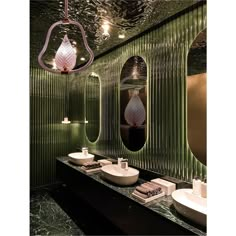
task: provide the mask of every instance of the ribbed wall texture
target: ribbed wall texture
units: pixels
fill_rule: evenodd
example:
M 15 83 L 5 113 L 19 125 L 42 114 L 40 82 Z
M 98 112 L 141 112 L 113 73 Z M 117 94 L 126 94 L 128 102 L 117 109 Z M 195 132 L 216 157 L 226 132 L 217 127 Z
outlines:
M 70 133 L 70 127 L 66 125 L 61 124 L 65 113 L 65 84 L 66 80 L 65 76 L 60 76 L 50 73 L 38 68 L 32 67 L 30 69 L 30 185 L 33 187 L 49 184 L 55 182 L 55 157 L 67 154 L 70 149 L 69 147 L 70 141 L 69 137 Z
M 203 178 L 206 173 L 206 166 L 202 165 L 193 155 L 188 147 L 187 134 L 187 120 L 186 91 L 187 59 L 188 51 L 194 39 L 200 31 L 206 28 L 206 5 L 195 8 L 173 20 L 138 38 L 102 57 L 96 60 L 89 69 L 81 73 L 78 77 L 73 79 L 73 83 L 71 95 L 76 97 L 75 101 L 84 99 L 83 94 L 86 79 L 92 71 L 99 75 L 101 82 L 101 130 L 99 138 L 95 143 L 91 143 L 86 137 L 85 128 L 83 128 L 78 132 L 74 131 L 72 140 L 76 140 L 79 146 L 87 145 L 91 151 L 111 156 L 125 156 L 129 158 L 129 163 L 142 168 L 152 170 L 190 182 L 195 174 Z M 147 65 L 148 90 L 147 93 L 147 138 L 146 143 L 142 149 L 136 152 L 133 152 L 127 149 L 122 142 L 120 135 L 120 117 L 119 113 L 120 105 L 120 73 L 125 62 L 131 57 L 136 55 L 141 56 L 146 61 Z M 80 119 L 84 120 L 84 114 L 80 113 Z M 71 110 L 72 114 L 79 111 Z M 82 113 L 83 108 L 79 108 Z
M 85 115 L 86 119 L 88 122 L 86 125 L 86 135 L 91 142 L 92 142 L 96 141 L 99 135 L 100 127 L 100 82 L 99 77 L 95 76 L 88 76 L 90 77 L 86 80 L 85 91 Z
M 73 124 L 67 125 L 61 124 L 65 109 L 65 77 L 46 72 L 38 67 L 36 61 L 31 61 L 30 78 L 31 82 L 30 95 L 30 128 L 30 183 L 32 187 L 38 186 L 55 182 L 55 158 L 75 150 L 77 146 L 88 146 L 90 150 L 110 156 L 125 156 L 129 158 L 129 163 L 142 168 L 151 170 L 188 181 L 195 175 L 202 177 L 206 174 L 206 167 L 199 162 L 192 154 L 187 141 L 186 80 L 187 56 L 190 45 L 199 32 L 206 27 L 206 5 L 194 9 L 189 12 L 134 40 L 104 56 L 96 60 L 89 69 L 77 75 L 70 75 L 69 117 Z M 129 151 L 122 142 L 120 135 L 120 74 L 125 61 L 135 55 L 142 56 L 147 64 L 147 82 L 148 86 L 147 97 L 147 138 L 144 147 L 136 152 Z M 94 143 L 90 142 L 86 136 L 85 124 L 81 123 L 85 119 L 84 98 L 85 81 L 91 72 L 97 73 L 100 78 L 101 91 L 100 130 L 98 139 Z

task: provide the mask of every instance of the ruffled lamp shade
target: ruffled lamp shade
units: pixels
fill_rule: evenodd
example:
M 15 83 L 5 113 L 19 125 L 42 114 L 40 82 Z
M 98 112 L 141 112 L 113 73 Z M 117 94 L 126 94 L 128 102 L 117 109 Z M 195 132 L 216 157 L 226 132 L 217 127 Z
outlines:
M 51 25 L 47 33 L 45 43 L 39 55 L 38 56 L 38 61 L 41 67 L 46 70 L 53 73 L 68 74 L 78 72 L 83 70 L 89 66 L 93 61 L 94 57 L 93 51 L 90 48 L 87 41 L 85 32 L 82 25 L 78 22 L 68 19 L 68 0 L 65 0 L 65 15 L 64 19 L 56 22 Z M 63 41 L 58 50 L 55 57 L 55 64 L 57 65 L 52 67 L 54 68 L 50 68 L 43 62 L 42 58 L 47 49 L 50 37 L 53 29 L 60 25 L 75 25 L 80 29 L 83 41 L 85 48 L 89 54 L 91 56 L 90 57 L 86 64 L 76 69 L 72 69 L 75 67 L 76 63 L 76 53 L 69 40 L 67 36 L 68 35 L 65 35 Z
M 141 126 L 145 120 L 146 112 L 145 113 L 145 108 L 139 96 L 139 90 L 135 89 L 133 90 L 132 91 L 132 96 L 129 102 L 126 107 L 124 114 L 125 119 L 127 123 L 131 126 L 136 127 Z
M 69 40 L 67 35 L 65 35 L 63 40 L 61 44 L 56 53 L 55 59 L 56 67 L 61 71 L 70 71 L 75 67 L 76 61 L 76 54 Z

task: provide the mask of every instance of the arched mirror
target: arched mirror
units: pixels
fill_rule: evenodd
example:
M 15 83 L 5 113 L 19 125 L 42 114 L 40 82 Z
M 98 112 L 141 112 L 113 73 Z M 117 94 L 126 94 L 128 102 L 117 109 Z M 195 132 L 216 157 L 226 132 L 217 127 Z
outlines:
M 133 56 L 127 60 L 123 67 L 121 72 L 120 83 L 120 132 L 122 140 L 124 144 L 128 149 L 132 151 L 136 151 L 141 149 L 145 143 L 146 139 L 146 117 L 147 91 L 147 67 L 145 62 L 142 57 L 138 56 Z
M 99 135 L 100 127 L 100 80 L 98 75 L 94 73 L 91 73 L 86 80 L 85 85 L 85 116 L 88 123 L 86 125 L 86 135 L 90 142 L 95 142 L 97 139 Z
M 206 82 L 207 78 L 206 65 L 206 52 L 207 44 L 206 35 L 207 31 L 206 29 L 201 32 L 197 36 L 192 44 L 188 54 L 188 59 L 187 94 L 187 119 L 188 125 L 187 130 L 189 147 L 196 158 L 202 163 L 206 165 L 206 109 L 207 106 L 206 101 Z

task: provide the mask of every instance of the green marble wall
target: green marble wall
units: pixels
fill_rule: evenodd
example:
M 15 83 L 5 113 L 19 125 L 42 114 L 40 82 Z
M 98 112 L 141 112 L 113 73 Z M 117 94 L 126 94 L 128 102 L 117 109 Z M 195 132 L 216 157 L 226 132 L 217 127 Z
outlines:
M 199 32 L 206 27 L 206 4 L 188 12 L 154 30 L 99 58 L 85 71 L 77 75 L 70 75 L 69 118 L 73 122 L 69 125 L 60 124 L 64 116 L 65 104 L 65 77 L 52 74 L 38 68 L 35 62 L 31 62 L 30 76 L 30 184 L 34 187 L 55 182 L 55 158 L 73 151 L 79 146 L 88 146 L 89 150 L 111 156 L 126 156 L 131 164 L 146 169 L 155 171 L 188 181 L 195 175 L 202 177 L 206 174 L 206 167 L 199 162 L 192 154 L 188 146 L 187 138 L 186 85 L 187 56 L 190 45 Z M 142 56 L 147 64 L 148 89 L 147 94 L 147 138 L 144 147 L 136 152 L 129 151 L 122 142 L 120 135 L 120 118 L 119 114 L 120 100 L 120 94 L 119 87 L 121 70 L 125 62 L 134 55 Z M 86 136 L 85 124 L 81 123 L 84 119 L 84 95 L 85 81 L 91 72 L 99 74 L 101 85 L 101 115 L 100 119 L 101 127 L 98 138 L 95 143 L 90 142 Z

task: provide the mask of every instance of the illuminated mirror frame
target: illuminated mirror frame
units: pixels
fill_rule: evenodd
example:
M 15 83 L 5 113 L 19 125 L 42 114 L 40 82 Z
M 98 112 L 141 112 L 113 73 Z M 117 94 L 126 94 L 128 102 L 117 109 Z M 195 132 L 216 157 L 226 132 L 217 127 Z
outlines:
M 123 65 L 121 70 L 119 84 L 120 84 L 119 89 L 119 135 L 122 142 L 126 149 L 132 152 L 138 152 L 143 149 L 147 141 L 148 135 L 148 119 L 149 115 L 148 104 L 148 71 L 147 64 L 145 60 L 142 56 L 137 55 L 133 55 L 127 59 Z M 131 102 L 133 95 L 140 97 L 137 99 L 132 99 L 139 103 L 140 116 L 142 116 L 142 105 L 140 105 L 140 101 L 141 101 L 144 107 L 145 111 L 145 117 L 144 122 L 141 121 L 142 125 L 144 125 L 144 135 L 142 144 L 138 142 L 138 148 L 134 148 L 132 143 L 129 147 L 125 141 L 124 133 L 131 133 L 128 131 L 122 131 L 122 127 L 126 125 L 126 126 L 130 125 L 130 129 L 132 124 L 133 128 L 132 121 L 128 121 L 129 114 L 128 116 L 127 114 L 125 119 L 125 113 L 130 113 L 125 110 L 127 110 L 130 102 Z M 145 80 L 145 85 L 143 84 L 130 85 L 130 88 L 128 88 L 129 84 L 126 85 L 127 88 L 122 88 L 122 85 L 135 77 L 136 77 L 136 72 L 140 81 Z M 123 101 L 126 96 L 123 94 L 122 96 L 122 90 L 127 90 L 129 99 L 122 108 Z M 145 67 L 141 69 L 137 67 L 141 64 L 142 62 Z M 140 125 L 138 120 L 142 118 L 137 117 L 133 120 L 138 122 L 138 126 Z M 139 91 L 137 92 L 133 90 L 137 87 Z M 126 69 L 128 74 L 124 74 Z M 131 64 L 130 68 L 127 67 Z M 132 66 L 132 60 L 134 61 Z M 143 90 L 140 94 L 138 93 Z M 137 138 L 138 135 L 134 136 Z M 139 98 L 142 97 L 142 99 Z
M 85 81 L 84 90 L 84 105 L 85 123 L 85 130 L 86 136 L 89 142 L 92 143 L 96 143 L 100 136 L 101 130 L 101 96 L 101 81 L 99 75 L 93 72 L 89 74 Z M 99 108 L 98 106 L 99 111 L 97 116 L 99 120 L 98 123 L 98 131 L 99 129 L 96 139 L 92 140 L 94 139 L 91 140 L 88 134 L 87 130 L 89 127 L 91 121 L 88 119 L 87 115 L 87 106 L 88 94 L 87 87 L 89 80 L 91 77 L 96 78 L 98 78 L 97 79 L 99 83 L 99 99 Z M 94 110 L 93 111 L 94 113 Z
M 196 70 L 199 73 L 194 72 L 193 74 L 193 69 L 190 69 L 189 57 L 191 48 L 202 50 L 206 50 L 207 44 L 207 40 L 206 36 L 207 32 L 207 27 L 199 32 L 192 42 L 191 42 L 187 56 L 187 62 L 186 85 L 186 92 L 187 100 L 186 104 L 187 110 L 186 114 L 187 126 L 187 140 L 188 146 L 195 158 L 203 164 L 206 165 L 207 161 L 207 107 L 207 70 L 202 71 L 207 65 L 207 60 L 200 60 L 197 58 L 198 67 L 201 67 Z M 205 129 L 205 137 L 203 133 Z M 207 59 L 207 52 L 205 52 L 206 56 Z M 195 107 L 197 109 L 190 109 Z M 205 46 L 204 43 L 204 38 L 205 40 Z M 196 58 L 197 52 L 195 56 Z M 194 68 L 193 63 L 192 66 Z M 191 79 L 191 83 L 189 82 Z

